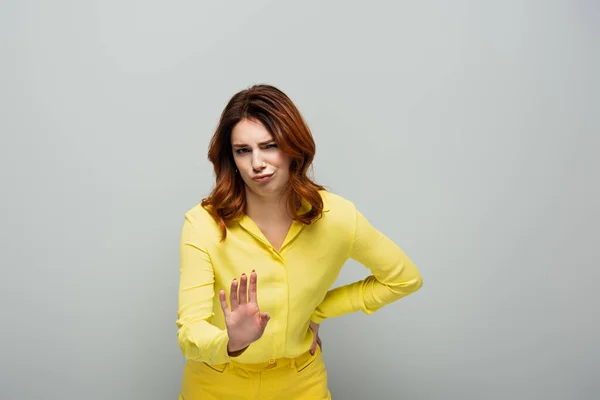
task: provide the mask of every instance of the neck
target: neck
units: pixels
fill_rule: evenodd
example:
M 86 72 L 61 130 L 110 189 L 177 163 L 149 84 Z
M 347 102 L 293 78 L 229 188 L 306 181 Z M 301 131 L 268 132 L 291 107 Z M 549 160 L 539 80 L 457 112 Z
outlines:
M 252 219 L 256 221 L 275 221 L 290 220 L 292 217 L 288 211 L 286 195 L 281 194 L 270 196 L 262 196 L 252 191 L 246 187 L 246 214 Z

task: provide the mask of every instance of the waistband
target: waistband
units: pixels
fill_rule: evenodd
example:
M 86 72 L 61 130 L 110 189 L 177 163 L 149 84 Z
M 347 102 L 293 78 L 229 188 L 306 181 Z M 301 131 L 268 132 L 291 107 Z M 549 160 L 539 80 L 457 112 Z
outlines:
M 231 366 L 251 371 L 261 371 L 285 367 L 300 369 L 320 354 L 320 346 L 316 345 L 315 355 L 311 355 L 309 350 L 293 358 L 284 357 L 270 360 L 265 362 L 248 364 L 243 363 L 239 363 L 234 360 L 230 361 Z
M 248 364 L 246 363 L 242 363 L 232 360 L 228 363 L 220 364 L 211 364 L 205 363 L 214 369 L 222 372 L 228 367 L 239 368 L 244 370 L 257 372 L 275 369 L 284 367 L 301 369 L 315 359 L 321 352 L 320 346 L 316 345 L 315 355 L 311 355 L 309 350 L 293 358 L 287 358 L 287 357 L 272 359 L 265 362 Z

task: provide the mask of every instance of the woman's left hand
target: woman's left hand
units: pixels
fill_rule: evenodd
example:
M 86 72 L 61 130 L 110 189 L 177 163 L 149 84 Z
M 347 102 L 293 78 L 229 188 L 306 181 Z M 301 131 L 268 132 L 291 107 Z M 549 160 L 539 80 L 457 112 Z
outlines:
M 310 328 L 313 332 L 313 342 L 311 346 L 310 351 L 311 355 L 314 355 L 316 349 L 317 343 L 322 351 L 322 343 L 320 338 L 318 334 L 319 328 L 320 325 L 311 321 L 310 324 Z

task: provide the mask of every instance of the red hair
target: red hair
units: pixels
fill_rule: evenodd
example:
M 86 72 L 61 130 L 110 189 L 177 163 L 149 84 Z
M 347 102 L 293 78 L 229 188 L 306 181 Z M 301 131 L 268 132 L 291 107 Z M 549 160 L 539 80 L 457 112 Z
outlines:
M 221 241 L 225 240 L 227 223 L 244 215 L 246 203 L 244 182 L 239 174 L 235 173 L 235 166 L 231 141 L 231 134 L 235 125 L 244 119 L 260 122 L 271 134 L 280 149 L 291 158 L 289 184 L 286 192 L 288 208 L 293 211 L 293 219 L 309 225 L 323 215 L 323 201 L 318 191 L 326 188 L 315 183 L 307 176 L 307 172 L 314 158 L 316 147 L 311 133 L 300 112 L 287 95 L 272 85 L 259 84 L 238 92 L 230 100 L 223 111 L 218 125 L 209 145 L 208 158 L 213 165 L 216 178 L 216 183 L 209 196 L 203 199 L 201 203 L 219 224 L 222 235 Z M 297 213 L 302 200 L 308 203 L 310 210 L 304 214 Z

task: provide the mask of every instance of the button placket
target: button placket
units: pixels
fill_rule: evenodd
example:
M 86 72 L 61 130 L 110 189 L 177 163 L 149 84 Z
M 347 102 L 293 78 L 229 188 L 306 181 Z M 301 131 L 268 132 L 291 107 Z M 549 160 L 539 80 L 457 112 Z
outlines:
M 276 260 L 282 264 L 283 264 L 283 258 L 281 254 L 281 253 L 276 250 L 271 245 L 269 248 L 271 254 Z

